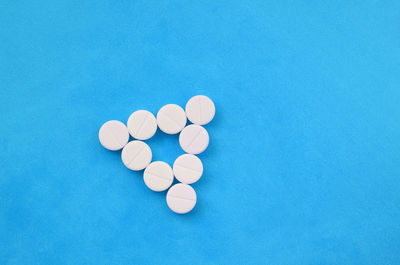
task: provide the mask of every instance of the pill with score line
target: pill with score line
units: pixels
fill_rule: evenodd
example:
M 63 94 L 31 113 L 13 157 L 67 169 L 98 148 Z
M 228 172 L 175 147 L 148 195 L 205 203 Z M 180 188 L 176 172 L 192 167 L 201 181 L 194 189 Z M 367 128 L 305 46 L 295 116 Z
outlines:
M 146 168 L 143 175 L 144 181 L 147 187 L 152 190 L 155 191 L 163 191 L 169 188 L 173 182 L 174 177 L 172 168 L 166 163 L 162 161 L 156 161 L 151 163 L 146 167 Z
M 121 153 L 121 157 L 123 162 L 126 167 L 132 170 L 137 171 L 141 170 L 147 167 L 147 165 L 151 162 L 152 156 L 152 152 L 150 148 L 147 144 L 142 141 L 136 140 L 129 142 L 123 149 Z
M 186 184 L 190 184 L 194 183 L 198 181 L 202 175 L 203 171 L 203 166 L 201 161 L 197 156 L 190 154 L 183 154 L 176 159 L 173 165 L 173 171 L 176 178 L 179 181 Z
M 202 95 L 198 95 L 193 97 L 187 102 L 185 109 L 186 114 L 189 120 L 194 124 L 203 125 L 207 124 L 214 118 L 215 114 L 215 106 L 212 100 L 206 96 Z
M 199 125 L 192 124 L 184 128 L 181 132 L 179 137 L 179 141 L 180 145 L 184 151 L 190 154 L 197 154 L 201 153 L 206 150 L 207 147 L 209 143 L 209 137 L 208 133 L 205 128 Z
M 164 106 L 158 111 L 157 116 L 157 124 L 161 131 L 168 134 L 176 134 L 178 133 L 185 127 L 187 120 L 185 112 L 181 107 L 175 104 L 169 104 Z
M 131 114 L 131 115 L 128 120 L 127 125 L 128 130 L 132 137 L 133 137 L 139 140 L 146 140 L 150 138 L 156 133 L 157 127 L 157 123 L 155 118 L 153 114 L 150 112 L 146 110 L 138 110 Z
M 189 212 L 193 209 L 196 204 L 197 198 L 195 190 L 190 186 L 186 184 L 180 183 L 174 185 L 168 190 L 166 198 L 167 204 L 170 209 L 174 212 L 180 214 L 184 214 Z
M 129 139 L 129 133 L 127 127 L 121 122 L 116 120 L 112 120 L 103 124 L 100 129 L 98 135 L 100 142 L 102 146 L 109 150 L 116 151 L 121 149 L 128 143 Z

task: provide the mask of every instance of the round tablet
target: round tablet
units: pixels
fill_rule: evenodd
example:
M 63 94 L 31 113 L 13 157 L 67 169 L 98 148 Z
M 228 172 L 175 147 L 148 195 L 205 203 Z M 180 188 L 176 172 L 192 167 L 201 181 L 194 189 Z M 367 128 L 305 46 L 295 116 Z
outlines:
M 173 186 L 168 190 L 166 198 L 167 203 L 169 208 L 176 213 L 182 214 L 190 212 L 194 207 L 197 199 L 195 190 L 190 186 L 186 184 L 178 183 Z
M 101 145 L 107 149 L 114 151 L 122 149 L 128 142 L 129 138 L 129 134 L 127 128 L 122 122 L 116 120 L 112 120 L 107 122 L 102 125 L 99 131 L 99 138 Z
M 183 154 L 176 159 L 173 165 L 173 171 L 176 178 L 179 181 L 186 184 L 191 184 L 199 180 L 202 175 L 203 171 L 203 166 L 201 161 L 197 156 L 190 154 Z
M 186 114 L 188 118 L 192 123 L 200 125 L 204 125 L 208 123 L 214 118 L 215 112 L 215 106 L 212 100 L 206 96 L 202 95 L 198 95 L 193 97 L 187 102 L 186 107 Z
M 160 161 L 155 161 L 146 167 L 143 177 L 144 177 L 144 181 L 147 187 L 154 191 L 163 191 L 167 189 L 171 186 L 172 183 L 174 178 L 172 169 L 167 163 Z
M 135 138 L 141 140 L 146 140 L 152 137 L 155 133 L 157 129 L 157 124 L 156 120 L 154 116 L 151 112 L 144 110 L 138 110 L 133 113 L 129 118 L 127 124 L 128 129 L 130 134 Z
M 136 140 L 128 143 L 123 149 L 121 155 L 122 160 L 125 166 L 130 169 L 136 171 L 144 169 L 151 161 L 152 157 L 152 153 L 150 147 L 145 143 L 141 141 Z
M 157 123 L 160 130 L 168 134 L 176 134 L 180 132 L 185 126 L 187 121 L 185 111 L 179 106 L 175 104 L 169 104 L 162 107 L 157 114 Z
M 193 124 L 184 128 L 181 132 L 179 137 L 179 141 L 180 145 L 184 151 L 190 154 L 197 154 L 201 153 L 207 148 L 209 141 L 209 136 L 206 130 L 206 129 L 201 126 Z

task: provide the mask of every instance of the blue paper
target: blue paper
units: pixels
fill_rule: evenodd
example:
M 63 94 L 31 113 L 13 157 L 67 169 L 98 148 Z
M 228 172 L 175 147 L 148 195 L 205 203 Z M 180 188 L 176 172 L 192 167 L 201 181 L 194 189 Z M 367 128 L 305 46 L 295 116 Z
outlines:
M 308 264 L 400 264 L 400 1 L 167 1 L 49 1 L 4 1 L 0 5 L 0 264 Z M 175 103 L 184 107 L 189 97 L 203 93 L 215 101 L 216 118 L 205 127 L 210 135 L 210 146 L 200 156 L 205 168 L 203 177 L 193 185 L 199 201 L 191 214 L 178 215 L 169 210 L 165 201 L 166 192 L 152 192 L 143 183 L 142 172 L 129 171 L 121 162 L 120 153 L 105 150 L 98 141 L 98 130 L 105 121 L 116 119 L 125 122 L 134 110 L 147 109 L 155 114 L 164 104 Z M 161 160 L 171 164 L 183 152 L 178 143 L 178 135 L 171 136 L 159 132 L 148 142 L 153 151 L 153 160 Z

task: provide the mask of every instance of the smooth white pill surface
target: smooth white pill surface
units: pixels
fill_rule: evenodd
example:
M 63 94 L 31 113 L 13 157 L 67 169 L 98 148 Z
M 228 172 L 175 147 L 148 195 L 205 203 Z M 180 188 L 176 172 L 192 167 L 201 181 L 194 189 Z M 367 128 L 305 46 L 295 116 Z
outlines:
M 150 147 L 145 143 L 141 141 L 136 140 L 128 143 L 123 149 L 121 155 L 122 160 L 125 166 L 130 169 L 136 171 L 144 169 L 151 161 L 152 157 L 152 153 Z
M 190 186 L 186 184 L 178 183 L 173 186 L 168 190 L 166 198 L 167 203 L 169 208 L 176 213 L 182 214 L 190 212 L 194 207 L 196 203 L 197 199 L 195 190 Z
M 181 146 L 184 151 L 190 154 L 198 154 L 203 152 L 207 147 L 209 143 L 209 136 L 207 132 L 204 127 L 197 125 L 193 124 L 184 128 L 180 134 L 179 139 L 180 146 Z
M 101 145 L 107 149 L 114 151 L 122 149 L 128 142 L 129 140 L 129 135 L 127 127 L 121 122 L 116 120 L 112 120 L 107 122 L 102 125 L 99 131 L 99 138 Z
M 186 114 L 188 118 L 192 123 L 200 125 L 204 125 L 208 123 L 214 118 L 215 112 L 215 106 L 212 100 L 206 96 L 202 95 L 198 95 L 193 97 L 187 102 L 185 109 L 186 109 Z
M 203 171 L 203 166 L 201 161 L 197 156 L 190 154 L 183 154 L 176 159 L 173 165 L 173 172 L 177 180 L 183 183 L 187 184 L 191 184 L 199 180 L 202 175 Z
M 187 121 L 185 111 L 179 106 L 175 104 L 169 104 L 162 107 L 157 114 L 157 122 L 159 129 L 168 134 L 176 134 L 180 132 L 185 126 Z
M 155 133 L 157 129 L 157 124 L 156 120 L 154 116 L 151 112 L 144 110 L 138 110 L 131 114 L 131 115 L 128 120 L 127 125 L 129 132 L 132 136 L 133 137 L 140 140 L 146 140 L 152 137 Z
M 160 161 L 155 161 L 148 165 L 145 170 L 144 173 L 143 178 L 144 176 L 144 181 L 147 187 L 154 191 L 163 191 L 169 188 L 173 182 L 173 178 L 174 178 L 172 169 L 167 163 Z

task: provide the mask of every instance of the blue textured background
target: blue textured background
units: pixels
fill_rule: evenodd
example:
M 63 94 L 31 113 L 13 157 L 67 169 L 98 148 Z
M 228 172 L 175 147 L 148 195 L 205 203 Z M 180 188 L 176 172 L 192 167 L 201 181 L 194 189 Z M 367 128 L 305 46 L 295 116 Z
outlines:
M 22 1 L 0 0 L 0 264 L 383 264 L 400 264 L 400 1 L 206 1 L 201 3 L 192 1 Z M 147 109 L 155 113 L 166 103 L 176 103 L 182 106 L 195 94 L 206 94 L 215 101 L 217 112 L 214 121 L 205 127 L 211 135 L 210 147 L 200 156 L 205 166 L 204 176 L 194 187 L 198 194 L 198 204 L 193 212 L 184 216 L 173 214 L 165 204 L 165 193 L 155 193 L 145 187 L 141 173 L 129 171 L 120 161 L 120 152 L 106 151 L 98 142 L 97 133 L 102 123 L 111 119 L 125 121 L 135 109 Z M 181 152 L 176 136 L 158 134 L 149 141 L 155 159 L 172 163 Z

